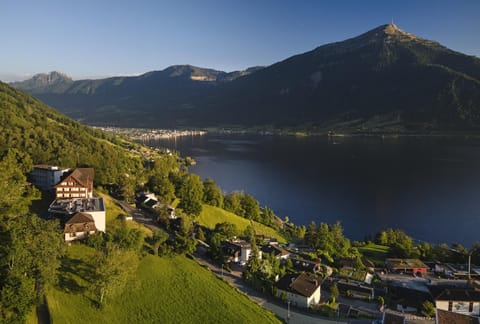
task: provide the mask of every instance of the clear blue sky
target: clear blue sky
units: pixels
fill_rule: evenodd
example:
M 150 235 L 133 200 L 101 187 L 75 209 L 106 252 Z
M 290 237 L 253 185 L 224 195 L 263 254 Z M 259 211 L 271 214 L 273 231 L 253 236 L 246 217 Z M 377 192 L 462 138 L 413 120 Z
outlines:
M 174 64 L 188 64 L 228 71 L 238 70 L 257 65 L 268 65 L 327 43 L 352 37 L 392 20 L 401 28 L 424 38 L 436 40 L 452 49 L 480 57 L 480 0 L 403 0 L 399 1 L 337 0 L 328 1 L 314 0 L 230 0 L 154 1 L 140 0 L 132 1 L 114 0 L 0 0 L 1 49 L 0 54 L 0 80 L 24 79 L 36 73 L 57 70 L 76 78 L 138 74 L 153 70 L 159 70 Z

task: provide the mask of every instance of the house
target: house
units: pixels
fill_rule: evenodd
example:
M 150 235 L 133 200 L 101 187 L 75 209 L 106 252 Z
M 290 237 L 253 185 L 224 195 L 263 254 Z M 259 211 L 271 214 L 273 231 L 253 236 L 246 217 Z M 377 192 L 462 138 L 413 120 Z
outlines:
M 322 272 L 321 263 L 319 259 L 315 260 L 317 261 L 312 261 L 304 260 L 296 258 L 291 258 L 294 269 L 298 271 L 303 271 L 312 273 L 317 274 Z
M 391 304 L 395 305 L 395 310 L 402 312 L 417 312 L 421 309 L 423 301 L 428 301 L 433 302 L 432 296 L 428 291 L 424 290 L 418 290 L 407 287 L 399 286 L 389 286 L 389 292 L 391 295 Z
M 103 198 L 99 197 L 93 197 L 86 199 L 57 199 L 52 202 L 49 207 L 48 211 L 52 216 L 57 217 L 64 220 L 69 219 L 74 215 L 79 212 L 84 213 L 88 213 L 93 217 L 95 224 L 96 229 L 99 231 L 105 232 L 106 226 L 106 212 L 104 203 Z
M 56 185 L 54 187 L 56 191 L 56 198 L 58 199 L 67 198 L 65 199 L 78 198 L 91 198 L 93 195 L 93 190 L 94 168 L 76 168 L 75 170 L 64 178 Z
M 247 263 L 250 257 L 252 249 L 251 244 L 243 240 L 239 239 L 233 239 L 225 241 L 222 247 L 222 251 L 225 256 L 232 262 L 239 263 L 243 265 Z M 259 255 L 260 260 L 262 256 L 262 252 L 260 249 Z
M 436 309 L 436 319 L 435 323 L 438 324 L 480 324 L 480 319 L 477 317 L 451 312 L 440 309 Z
M 269 254 L 273 253 L 276 258 L 280 260 L 286 260 L 290 256 L 290 252 L 282 248 L 276 244 L 268 244 L 260 247 L 260 249 L 262 252 L 262 254 Z
M 74 240 L 78 240 L 86 238 L 90 235 L 95 233 L 96 229 L 95 222 L 91 214 L 81 212 L 77 212 L 74 216 L 69 219 L 65 224 L 64 231 L 65 241 L 70 242 Z
M 44 165 L 35 165 L 32 172 L 30 174 L 31 182 L 37 187 L 42 190 L 53 190 L 55 185 L 60 182 L 61 178 L 67 173 L 70 172 L 70 168 L 64 168 L 56 166 Z
M 173 206 L 164 204 L 158 201 L 158 200 L 155 195 L 156 194 L 145 192 L 141 192 L 136 195 L 136 203 L 137 207 L 142 207 L 150 209 L 158 209 L 166 207 L 168 212 L 169 218 L 172 219 L 178 218 L 175 214 L 175 210 Z
M 389 271 L 395 273 L 406 273 L 415 275 L 420 276 L 427 273 L 428 269 L 428 266 L 424 264 L 421 260 L 417 259 L 398 259 L 390 258 L 385 260 L 385 264 L 388 270 Z
M 435 307 L 438 309 L 465 315 L 480 317 L 480 290 L 476 288 L 465 286 L 467 287 L 457 287 L 436 285 L 432 285 L 428 287 L 432 295 L 435 302 Z
M 320 283 L 316 276 L 310 273 L 304 273 L 300 274 L 287 274 L 274 284 L 278 291 L 277 294 L 278 297 L 284 297 L 295 306 L 306 308 L 318 304 L 320 301 L 321 294 Z

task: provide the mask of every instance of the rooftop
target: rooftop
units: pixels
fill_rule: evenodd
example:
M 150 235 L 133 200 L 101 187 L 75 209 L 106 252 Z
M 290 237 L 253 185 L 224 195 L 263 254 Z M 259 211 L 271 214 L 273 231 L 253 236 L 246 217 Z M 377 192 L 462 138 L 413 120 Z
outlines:
M 58 199 L 53 201 L 49 207 L 48 211 L 53 213 L 73 214 L 79 212 L 88 212 L 105 211 L 105 207 L 104 203 L 103 198 L 99 197 L 95 197 L 86 199 L 85 198 L 73 199 Z
M 315 275 L 308 273 L 303 273 L 299 275 L 295 274 L 288 274 L 282 277 L 276 284 L 279 289 L 292 292 L 303 296 L 308 297 L 312 296 L 315 291 L 320 287 L 319 281 Z
M 442 324 L 479 324 L 479 318 L 462 314 L 447 311 L 439 309 L 437 309 L 437 319 L 438 319 L 437 323 Z
M 34 169 L 53 170 L 51 171 L 64 170 L 69 170 L 69 168 L 56 166 L 41 164 L 37 165 L 34 165 Z

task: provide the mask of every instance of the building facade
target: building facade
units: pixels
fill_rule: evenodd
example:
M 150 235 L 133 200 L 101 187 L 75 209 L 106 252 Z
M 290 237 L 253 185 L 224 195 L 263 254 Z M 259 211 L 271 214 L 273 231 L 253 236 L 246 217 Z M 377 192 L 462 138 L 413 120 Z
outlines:
M 56 194 L 56 199 L 60 199 L 85 198 L 91 198 L 93 195 L 93 190 L 94 168 L 77 168 L 70 174 L 63 179 L 55 186 Z
M 37 187 L 42 190 L 53 190 L 56 184 L 60 182 L 61 178 L 67 173 L 70 172 L 70 168 L 62 168 L 57 166 L 43 165 L 35 165 L 32 172 L 30 174 L 31 182 Z

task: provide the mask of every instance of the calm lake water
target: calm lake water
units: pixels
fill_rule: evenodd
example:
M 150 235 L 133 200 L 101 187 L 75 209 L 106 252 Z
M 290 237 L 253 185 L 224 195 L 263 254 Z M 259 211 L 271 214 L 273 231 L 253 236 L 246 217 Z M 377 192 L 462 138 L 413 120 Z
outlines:
M 242 190 L 255 196 L 262 205 L 270 206 L 281 218 L 287 215 L 294 223 L 307 225 L 310 221 L 332 223 L 341 220 L 346 236 L 354 240 L 362 239 L 368 235 L 389 227 L 403 229 L 414 238 L 431 242 L 461 243 L 467 246 L 480 239 L 480 139 L 459 139 L 403 137 L 397 139 L 373 137 L 328 138 L 324 137 L 287 137 L 207 134 L 209 135 L 153 141 L 149 145 L 166 147 L 177 150 L 184 156 L 192 156 L 198 163 L 190 170 L 204 178 L 213 178 L 224 191 Z

